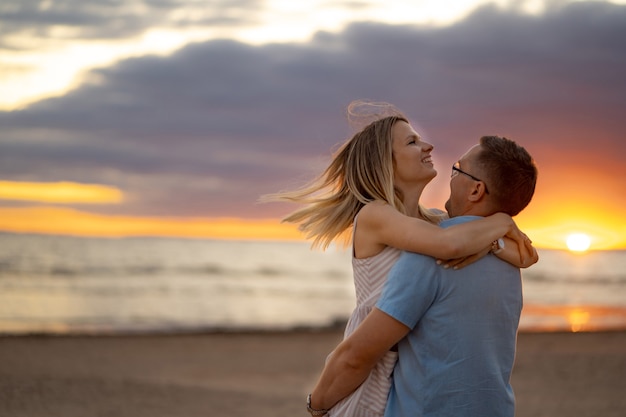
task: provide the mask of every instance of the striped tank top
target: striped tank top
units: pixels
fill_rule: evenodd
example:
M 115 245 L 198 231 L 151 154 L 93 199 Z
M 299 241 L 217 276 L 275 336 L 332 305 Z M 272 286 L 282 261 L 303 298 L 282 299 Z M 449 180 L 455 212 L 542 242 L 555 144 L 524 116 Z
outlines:
M 354 249 L 352 260 L 353 272 L 356 295 L 356 306 L 348 321 L 344 335 L 344 339 L 353 333 L 375 305 L 380 296 L 389 271 L 400 255 L 402 251 L 391 247 L 386 247 L 383 251 L 369 258 L 358 259 L 354 257 Z M 397 359 L 397 352 L 389 351 L 375 366 L 363 384 L 355 391 L 335 405 L 329 412 L 329 417 L 383 417 L 388 395 L 391 385 L 391 375 Z M 354 223 L 356 228 L 356 217 Z

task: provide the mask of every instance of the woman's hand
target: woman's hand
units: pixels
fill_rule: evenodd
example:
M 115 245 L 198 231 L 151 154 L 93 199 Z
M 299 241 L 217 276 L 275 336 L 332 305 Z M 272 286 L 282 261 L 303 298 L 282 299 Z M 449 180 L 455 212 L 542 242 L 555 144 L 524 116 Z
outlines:
M 521 265 L 530 265 L 532 260 L 536 257 L 536 252 L 532 246 L 532 242 L 527 235 L 522 232 L 517 226 L 513 219 L 511 217 L 511 224 L 509 230 L 505 236 L 514 241 L 517 245 L 519 251 L 520 261 Z
M 519 268 L 527 268 L 538 262 L 539 258 L 536 249 L 532 245 L 532 241 L 529 239 L 525 240 L 524 245 L 526 249 L 530 252 L 531 256 L 520 262 L 520 254 L 518 250 L 518 247 L 515 242 L 506 237 L 504 239 L 504 249 L 494 253 L 499 258 Z

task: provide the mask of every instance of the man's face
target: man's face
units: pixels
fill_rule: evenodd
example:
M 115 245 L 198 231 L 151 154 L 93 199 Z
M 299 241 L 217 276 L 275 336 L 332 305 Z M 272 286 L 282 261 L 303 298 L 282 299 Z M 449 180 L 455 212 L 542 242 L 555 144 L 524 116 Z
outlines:
M 470 177 L 470 175 L 475 176 L 475 161 L 481 150 L 480 145 L 476 145 L 471 148 L 459 159 L 457 167 L 465 173 L 453 170 L 450 182 L 450 196 L 448 201 L 444 204 L 450 218 L 466 214 L 471 208 L 471 203 L 468 197 L 471 193 L 475 184 L 476 180 Z

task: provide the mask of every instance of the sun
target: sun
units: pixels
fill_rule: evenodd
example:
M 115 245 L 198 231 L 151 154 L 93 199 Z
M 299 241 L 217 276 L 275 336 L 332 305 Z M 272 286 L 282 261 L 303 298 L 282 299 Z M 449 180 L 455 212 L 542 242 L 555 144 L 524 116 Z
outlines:
M 575 252 L 583 252 L 589 249 L 591 243 L 591 239 L 587 234 L 581 233 L 573 233 L 568 236 L 566 240 L 566 244 L 569 250 Z

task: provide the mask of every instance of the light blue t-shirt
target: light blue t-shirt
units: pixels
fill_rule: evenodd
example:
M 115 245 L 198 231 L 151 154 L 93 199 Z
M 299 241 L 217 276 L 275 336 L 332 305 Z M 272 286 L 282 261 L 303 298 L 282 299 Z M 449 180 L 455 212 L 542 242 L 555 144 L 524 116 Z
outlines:
M 445 269 L 437 264 L 434 258 L 405 251 L 391 270 L 381 296 L 376 307 L 413 329 L 398 345 L 399 359 L 394 371 L 385 417 L 514 417 L 514 396 L 509 382 L 514 361 L 517 331 L 522 307 L 522 291 L 520 270 L 490 254 L 460 270 Z M 447 220 L 441 224 L 445 227 L 479 218 L 474 216 L 464 216 Z

